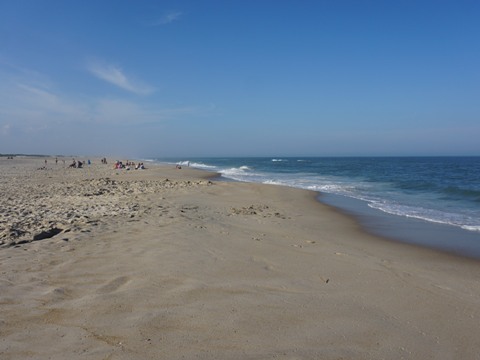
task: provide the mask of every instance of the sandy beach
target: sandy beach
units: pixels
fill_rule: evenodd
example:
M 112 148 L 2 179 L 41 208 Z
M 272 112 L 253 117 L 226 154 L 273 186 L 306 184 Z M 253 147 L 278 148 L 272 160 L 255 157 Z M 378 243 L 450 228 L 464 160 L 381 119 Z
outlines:
M 116 170 L 96 159 L 83 169 L 65 168 L 62 159 L 49 158 L 45 168 L 44 158 L 16 158 L 12 160 L 0 157 L 0 359 L 428 359 L 477 359 L 480 353 L 480 262 L 410 245 L 393 242 L 365 233 L 354 219 L 318 202 L 314 192 L 271 185 L 214 181 L 211 173 L 191 169 L 147 164 L 147 170 Z

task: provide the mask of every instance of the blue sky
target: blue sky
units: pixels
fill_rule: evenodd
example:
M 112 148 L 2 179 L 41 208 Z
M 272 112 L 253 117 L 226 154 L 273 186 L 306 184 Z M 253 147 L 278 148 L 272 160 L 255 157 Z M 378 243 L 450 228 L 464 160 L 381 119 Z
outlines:
M 275 0 L 172 1 L 106 0 L 102 1 L 0 0 L 0 153 L 119 155 L 142 157 L 168 156 L 405 155 L 480 155 L 480 1 L 338 0 L 299 1 Z

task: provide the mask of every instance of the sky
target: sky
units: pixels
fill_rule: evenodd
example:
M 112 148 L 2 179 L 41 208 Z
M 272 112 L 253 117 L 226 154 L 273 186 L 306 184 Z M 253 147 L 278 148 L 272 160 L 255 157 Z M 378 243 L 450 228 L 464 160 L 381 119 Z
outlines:
M 480 1 L 454 0 L 423 1 L 419 0 L 193 0 L 189 1 L 103 0 L 0 0 L 0 153 L 98 155 L 119 155 L 139 158 L 213 156 L 349 156 L 480 155 Z

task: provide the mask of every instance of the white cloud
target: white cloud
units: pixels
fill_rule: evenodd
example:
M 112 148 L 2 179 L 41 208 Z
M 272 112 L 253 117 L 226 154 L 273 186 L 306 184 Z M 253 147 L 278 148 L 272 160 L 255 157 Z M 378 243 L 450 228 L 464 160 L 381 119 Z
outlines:
M 155 102 L 151 103 L 120 98 L 96 98 L 65 95 L 63 92 L 41 87 L 37 84 L 31 84 L 26 80 L 20 83 L 13 82 L 0 84 L 0 136 L 6 136 L 14 129 L 25 132 L 38 131 L 44 129 L 51 129 L 59 126 L 67 128 L 83 124 L 89 126 L 97 124 L 116 126 L 148 124 L 154 126 L 164 121 L 169 121 L 192 115 L 200 115 L 206 111 L 204 108 L 188 107 L 168 108 L 159 106 Z
M 0 135 L 5 136 L 9 135 L 10 133 L 11 128 L 11 124 L 7 123 L 5 124 L 1 124 L 0 129 Z
M 41 86 L 38 82 L 32 83 L 25 79 L 20 82 L 16 78 L 11 81 L 7 79 L 4 83 L 0 84 L 0 124 L 10 124 L 14 123 L 17 127 L 26 129 L 43 127 L 49 124 L 57 124 L 81 120 L 85 118 L 87 111 L 86 107 L 77 101 L 69 100 L 67 97 L 57 94 L 52 90 L 45 86 Z M 7 133 L 4 127 L 2 134 Z
M 98 78 L 108 82 L 130 92 L 137 94 L 144 95 L 152 93 L 154 90 L 154 88 L 138 80 L 135 80 L 126 76 L 122 70 L 118 67 L 114 65 L 108 64 L 103 64 L 97 61 L 91 61 L 87 67 L 88 71 Z
M 58 97 L 54 94 L 44 89 L 38 88 L 31 85 L 27 85 L 22 83 L 18 83 L 17 86 L 19 90 L 19 93 L 21 93 L 26 101 L 30 102 L 30 104 L 39 107 L 46 109 L 55 110 L 60 110 L 59 107 L 63 107 Z
M 111 137 L 106 143 L 113 141 L 119 137 L 127 136 L 129 131 L 133 131 L 137 129 L 147 129 L 152 132 L 165 122 L 194 117 L 199 117 L 212 110 L 212 108 L 184 106 L 174 107 L 162 106 L 154 99 L 150 98 L 125 96 L 121 97 L 96 97 L 76 92 L 77 88 L 69 89 L 69 82 L 63 86 L 59 86 L 47 75 L 21 71 L 3 71 L 0 65 L 0 135 L 0 151 L 17 148 L 24 152 L 29 146 L 33 149 L 39 149 L 50 146 L 53 138 L 63 139 L 65 149 L 75 149 L 67 151 L 78 151 L 75 147 L 87 146 L 87 142 L 78 145 L 76 137 L 78 130 L 89 129 L 95 129 L 100 133 L 107 131 Z M 114 81 L 128 82 L 121 72 L 112 71 L 110 75 Z M 138 137 L 131 141 L 141 144 L 143 140 Z M 32 135 L 36 139 L 34 145 L 32 141 Z M 65 139 L 71 139 L 71 144 Z M 44 151 L 42 150 L 27 150 L 31 151 Z
M 181 17 L 182 13 L 183 12 L 177 11 L 171 11 L 167 13 L 166 13 L 163 15 L 156 21 L 152 24 L 152 26 L 156 26 L 169 24 L 177 20 Z

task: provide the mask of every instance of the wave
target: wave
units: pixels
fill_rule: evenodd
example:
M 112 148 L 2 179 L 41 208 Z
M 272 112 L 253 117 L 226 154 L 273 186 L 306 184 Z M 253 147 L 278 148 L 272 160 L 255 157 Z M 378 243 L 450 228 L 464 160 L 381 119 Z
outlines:
M 284 182 L 276 180 L 266 180 L 262 182 L 263 184 L 274 185 L 286 186 L 290 186 L 291 185 L 287 184 Z
M 270 161 L 275 162 L 286 162 L 289 160 L 287 159 L 275 159 L 275 158 Z
M 234 167 L 226 169 L 219 170 L 219 173 L 223 175 L 222 176 L 236 180 L 241 181 L 257 182 L 258 181 L 252 180 L 252 177 L 256 176 L 258 174 L 253 173 L 249 167 L 247 166 L 241 166 L 239 167 Z
M 203 163 L 193 162 L 186 160 L 182 161 L 175 162 L 177 163 L 175 164 L 188 167 L 190 166 L 191 167 L 208 170 L 213 170 L 217 169 L 217 167 L 212 165 L 208 165 Z
M 376 209 L 392 215 L 407 217 L 434 223 L 448 225 L 462 228 L 462 229 L 470 231 L 480 231 L 480 224 L 475 224 L 476 220 L 467 216 L 458 214 L 450 213 L 432 209 L 402 205 L 387 202 L 383 202 L 368 202 L 368 206 L 374 209 Z
M 480 225 L 476 226 L 464 225 L 460 227 L 465 230 L 472 231 L 480 232 Z

